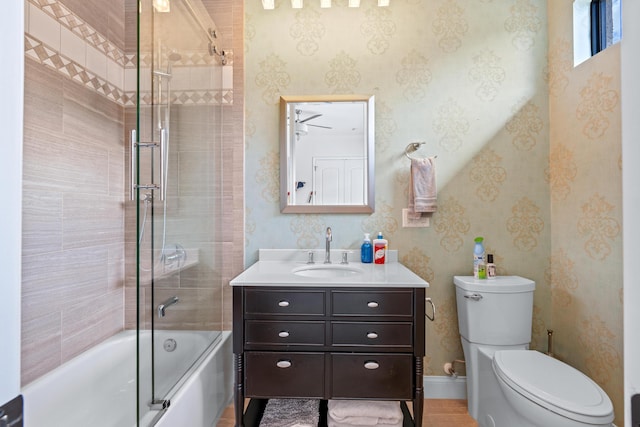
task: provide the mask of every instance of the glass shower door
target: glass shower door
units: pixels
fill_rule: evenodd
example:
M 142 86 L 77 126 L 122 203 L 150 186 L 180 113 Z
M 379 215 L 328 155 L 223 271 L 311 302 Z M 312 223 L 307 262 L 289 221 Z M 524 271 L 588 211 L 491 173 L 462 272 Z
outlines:
M 138 411 L 141 426 L 153 425 L 168 405 L 173 394 L 207 348 L 216 341 L 222 328 L 220 248 L 220 232 L 221 210 L 220 195 L 222 119 L 222 71 L 224 56 L 216 46 L 218 36 L 212 16 L 200 0 L 145 0 L 140 3 L 138 67 L 138 122 L 134 156 L 137 167 L 135 197 L 137 201 L 138 255 L 137 275 L 138 287 Z

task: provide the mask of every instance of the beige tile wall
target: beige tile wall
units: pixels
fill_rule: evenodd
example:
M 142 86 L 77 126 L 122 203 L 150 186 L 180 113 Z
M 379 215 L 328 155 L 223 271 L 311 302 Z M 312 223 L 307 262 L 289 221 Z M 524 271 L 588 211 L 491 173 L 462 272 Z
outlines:
M 135 69 L 137 1 L 26 0 L 25 64 L 25 139 L 24 146 L 22 383 L 26 384 L 125 327 L 134 327 L 135 288 L 126 287 L 125 260 L 135 259 L 135 206 L 128 201 L 127 169 L 128 133 L 135 119 L 135 86 Z M 197 242 L 198 232 L 188 237 L 193 244 L 202 243 L 203 268 L 216 271 L 217 280 L 201 288 L 191 286 L 202 275 L 202 271 L 191 270 L 181 278 L 184 301 L 198 302 L 199 327 L 230 327 L 230 316 L 223 320 L 224 305 L 231 301 L 224 293 L 227 281 L 241 270 L 243 242 L 242 218 L 225 210 L 221 223 L 201 226 L 221 230 L 210 243 Z M 242 181 L 237 179 L 238 170 L 242 174 L 242 101 L 234 102 L 232 89 L 242 92 L 242 55 L 235 55 L 234 69 L 228 70 L 234 81 L 216 100 L 227 104 L 221 117 L 225 144 L 215 160 L 215 169 L 200 172 L 217 175 L 216 184 L 207 191 L 205 197 L 195 197 L 195 190 L 181 202 L 183 209 L 206 202 L 216 209 L 238 204 L 243 212 Z M 242 8 L 228 1 L 225 19 L 231 19 L 228 51 L 242 48 Z M 189 153 L 182 153 L 182 170 L 190 170 Z M 190 311 L 185 303 L 177 313 L 181 315 Z M 183 100 L 186 105 L 196 98 L 188 94 Z M 143 301 L 150 297 L 143 287 L 141 294 Z M 185 105 L 182 112 L 191 114 L 193 109 Z
M 97 94 L 58 74 L 55 70 L 31 60 L 25 60 L 25 121 L 23 193 L 23 220 L 24 224 L 22 302 L 22 380 L 25 384 L 122 329 L 124 304 L 122 292 L 124 273 L 122 266 L 124 233 L 123 190 L 123 108 L 101 95 Z

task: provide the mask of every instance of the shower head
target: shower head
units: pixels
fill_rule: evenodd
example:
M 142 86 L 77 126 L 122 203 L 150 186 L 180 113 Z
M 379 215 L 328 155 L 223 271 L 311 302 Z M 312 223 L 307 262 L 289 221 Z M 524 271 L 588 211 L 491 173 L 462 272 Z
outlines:
M 175 50 L 172 50 L 168 55 L 167 57 L 168 61 L 167 65 L 167 69 L 166 73 L 170 76 L 172 73 L 172 64 L 176 62 L 181 60 L 182 56 L 182 55 Z

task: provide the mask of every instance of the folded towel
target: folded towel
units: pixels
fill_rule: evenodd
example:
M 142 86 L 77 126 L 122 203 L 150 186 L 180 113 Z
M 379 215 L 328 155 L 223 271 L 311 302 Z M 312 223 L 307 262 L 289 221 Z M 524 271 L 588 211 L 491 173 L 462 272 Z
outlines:
M 415 219 L 419 218 L 423 212 L 435 212 L 437 208 L 437 190 L 435 176 L 435 157 L 418 159 L 416 158 L 411 158 L 410 180 L 409 189 L 409 214 L 410 218 Z
M 364 426 L 384 426 L 393 427 L 397 426 L 402 427 L 403 416 L 399 401 L 377 401 L 355 400 L 329 400 L 327 416 L 329 427 Z
M 374 424 L 360 424 L 346 423 L 342 423 L 335 421 L 331 416 L 327 416 L 327 427 L 364 427 L 373 425 L 379 427 L 403 427 L 403 420 L 396 423 L 389 424 L 378 422 Z
M 265 407 L 264 413 L 259 424 L 260 427 L 317 427 L 319 420 L 319 400 L 299 399 L 269 399 Z

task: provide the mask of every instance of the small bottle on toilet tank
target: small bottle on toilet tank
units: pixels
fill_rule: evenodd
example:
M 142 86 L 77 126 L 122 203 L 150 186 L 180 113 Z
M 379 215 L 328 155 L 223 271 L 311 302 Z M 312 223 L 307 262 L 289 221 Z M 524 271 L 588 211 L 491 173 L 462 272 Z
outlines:
M 486 275 L 487 279 L 495 279 L 497 273 L 493 258 L 493 254 L 487 254 Z

